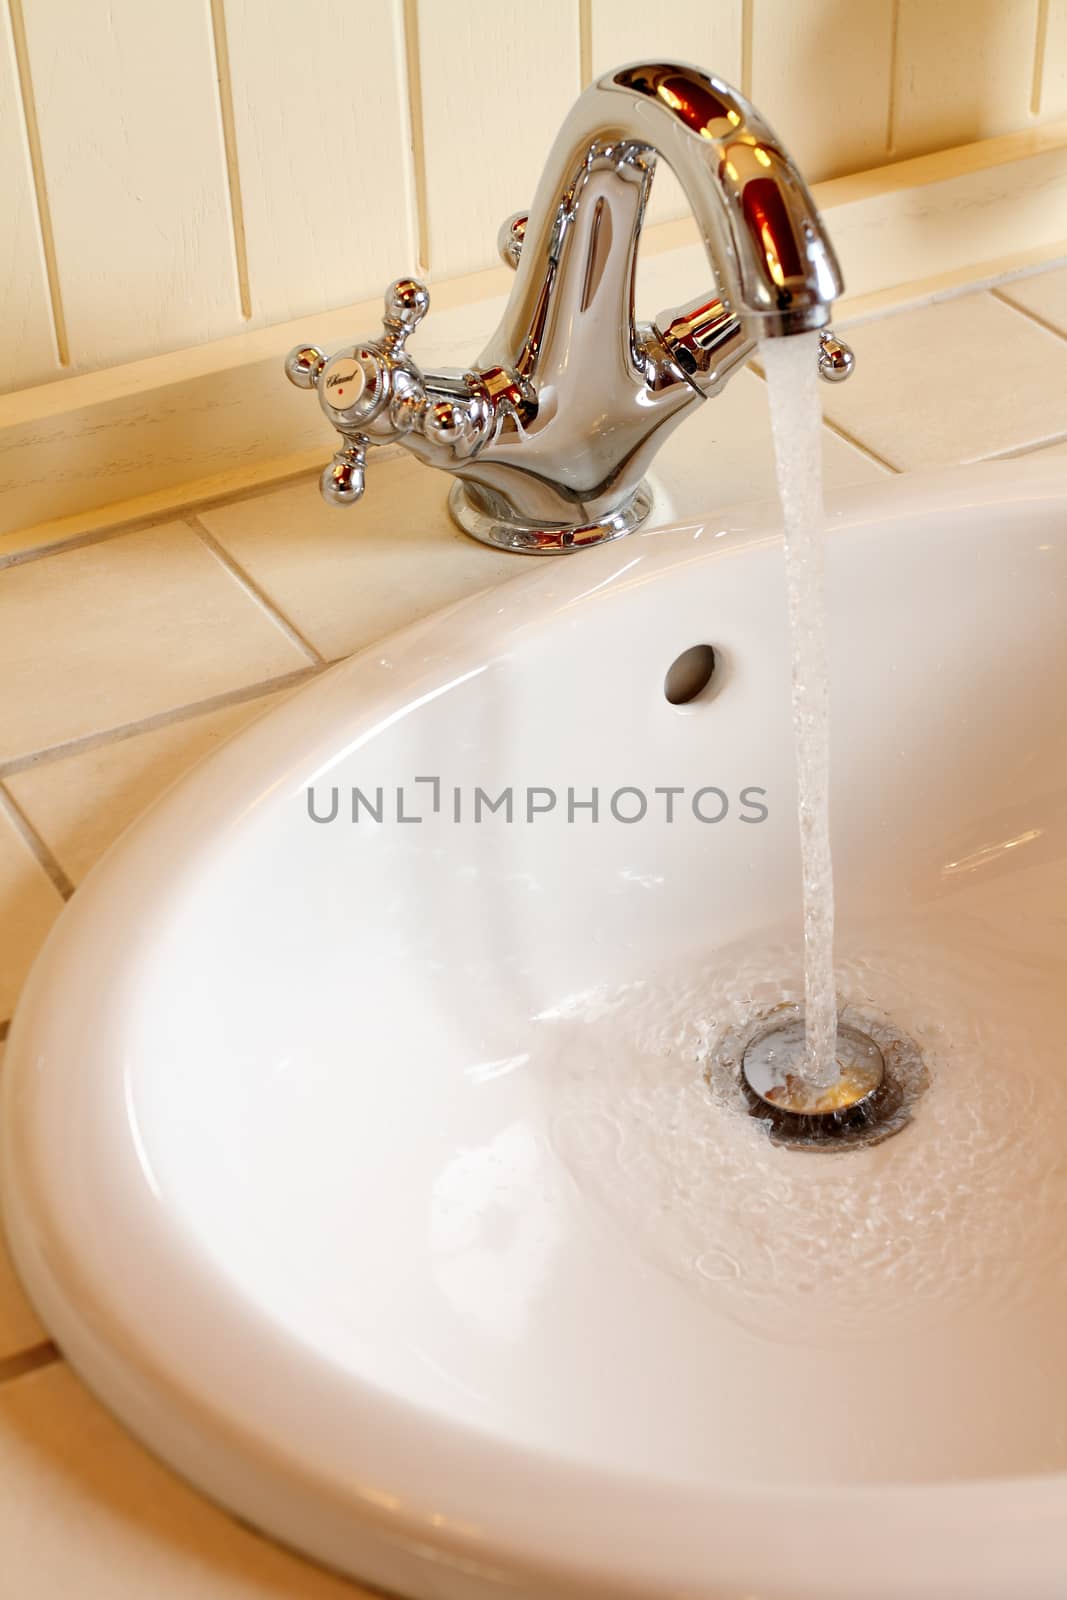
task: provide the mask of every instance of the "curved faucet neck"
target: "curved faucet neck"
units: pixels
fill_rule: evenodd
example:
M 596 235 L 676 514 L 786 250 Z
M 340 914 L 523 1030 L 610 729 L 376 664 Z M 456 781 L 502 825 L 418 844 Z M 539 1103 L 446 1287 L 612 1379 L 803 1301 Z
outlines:
M 619 179 L 641 172 L 640 194 L 628 204 L 629 227 L 613 226 L 612 236 L 598 247 L 597 266 L 614 281 L 618 322 L 633 333 L 632 268 L 644 215 L 644 204 L 657 156 L 665 160 L 680 181 L 699 228 L 721 297 L 737 314 L 749 340 L 822 328 L 842 287 L 839 266 L 809 192 L 797 168 L 757 110 L 730 85 L 687 64 L 636 63 L 611 71 L 593 82 L 578 99 L 555 140 L 529 214 L 515 284 L 501 323 L 482 356 L 482 365 L 529 366 L 544 343 L 550 298 L 562 288 L 565 239 L 593 170 L 612 157 Z

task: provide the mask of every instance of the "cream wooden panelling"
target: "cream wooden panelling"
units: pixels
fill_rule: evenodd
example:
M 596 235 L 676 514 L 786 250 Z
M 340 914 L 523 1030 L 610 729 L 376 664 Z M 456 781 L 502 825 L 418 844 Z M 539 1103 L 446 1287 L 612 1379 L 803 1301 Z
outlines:
M 1031 119 L 1035 51 L 1037 47 L 1039 0 L 900 0 L 892 140 L 894 155 L 900 157 L 963 144 L 1027 126 Z
M 1037 88 L 1037 110 L 1043 118 L 1067 116 L 1067 0 L 1048 0 L 1047 20 L 1041 78 Z
M 590 56 L 594 74 L 620 64 L 637 60 L 676 60 L 693 63 L 740 86 L 742 73 L 742 0 L 672 0 L 671 5 L 652 9 L 646 0 L 592 0 L 590 11 Z
M 288 386 L 278 375 L 285 349 L 311 333 L 328 348 L 375 324 L 382 303 L 377 295 L 369 301 L 159 357 L 0 398 L 0 560 L 82 536 L 104 522 L 118 525 L 322 467 L 336 440 L 314 397 Z M 918 158 L 818 185 L 814 195 L 836 242 L 850 296 L 877 297 L 877 308 L 1067 256 L 1067 124 L 1065 120 L 977 145 Z M 428 368 L 469 363 L 498 321 L 513 277 L 502 267 L 436 285 L 432 313 L 417 334 L 419 358 Z M 653 312 L 690 297 L 708 280 L 707 264 L 690 218 L 650 229 L 642 244 L 638 309 Z M 368 497 L 374 494 L 377 451 L 368 474 Z
M 325 0 L 226 0 L 225 11 L 253 317 L 275 322 L 373 296 L 393 278 L 416 268 L 416 236 L 401 0 L 362 0 L 358 6 Z
M 740 87 L 742 75 L 742 0 L 676 0 L 670 5 L 652 11 L 646 0 L 592 0 L 590 15 L 590 56 L 593 74 L 627 62 L 642 59 L 675 59 L 694 63 Z M 689 209 L 679 185 L 664 163 L 659 163 L 648 220 L 656 222 L 684 215 Z
M 894 0 L 753 0 L 751 95 L 798 162 L 810 183 L 873 167 L 887 162 Z
M 950 146 L 1067 114 L 1067 0 L 678 0 L 652 11 L 645 0 L 545 0 L 534 6 L 456 7 L 428 0 L 8 0 L 16 18 L 24 15 L 24 66 L 38 115 L 40 160 L 31 162 L 6 5 L 0 7 L 0 265 L 0 393 L 60 376 L 46 264 L 51 266 L 75 371 L 87 371 L 205 343 L 245 329 L 242 305 L 257 328 L 377 296 L 391 276 L 415 268 L 420 246 L 436 282 L 494 265 L 497 224 L 511 211 L 530 203 L 551 140 L 587 72 L 643 55 L 687 57 L 747 86 L 814 181 L 879 165 L 896 157 Z M 656 184 L 651 220 L 683 215 L 686 203 L 665 171 Z M 220 89 L 213 17 L 229 45 Z M 34 177 L 52 225 L 42 240 Z
M 9 11 L 5 5 L 0 13 L 0 233 L 0 393 L 48 380 L 59 373 L 46 271 L 37 214 L 33 180 Z
M 580 89 L 578 7 L 575 0 L 539 0 L 538 5 L 449 5 L 440 0 L 421 0 L 417 8 L 427 191 L 429 264 L 434 276 L 452 276 L 497 264 L 496 239 L 499 224 L 510 214 L 529 205 L 555 133 Z
M 27 35 L 62 293 L 74 367 L 90 368 L 133 359 L 223 335 L 241 326 L 209 0 L 153 0 L 23 0 Z

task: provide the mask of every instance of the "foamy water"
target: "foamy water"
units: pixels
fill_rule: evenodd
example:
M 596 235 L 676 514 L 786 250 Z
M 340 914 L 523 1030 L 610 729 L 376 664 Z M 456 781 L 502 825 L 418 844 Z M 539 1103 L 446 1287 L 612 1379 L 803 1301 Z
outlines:
M 818 390 L 819 335 L 813 333 L 764 341 L 760 352 L 767 378 L 779 493 L 783 512 L 789 619 L 792 643 L 792 713 L 798 784 L 798 815 L 801 847 L 805 959 L 806 1058 L 801 1075 L 820 1088 L 834 1084 L 839 1076 L 836 1058 L 837 1003 L 834 976 L 834 895 L 829 829 L 829 694 L 823 574 L 823 531 L 821 407 Z
M 1067 1184 L 1062 1130 L 1067 1120 L 1067 1078 L 1061 1071 L 1063 961 L 1041 950 L 1048 923 L 1036 918 L 1032 943 L 974 913 L 937 905 L 851 927 L 839 950 L 838 976 L 844 1016 L 916 1042 L 926 1066 L 912 1124 L 880 1146 L 813 1155 L 773 1145 L 765 1124 L 751 1118 L 733 1072 L 720 1069 L 761 1009 L 802 996 L 800 944 L 775 933 L 728 946 L 682 970 L 580 999 L 572 1016 L 564 1010 L 542 1031 L 542 1056 L 554 1149 L 587 1195 L 645 1257 L 754 1331 L 788 1341 L 892 1334 L 894 1324 L 943 1309 L 1007 1307 L 1029 1327 L 1036 1299 L 1064 1305 L 1067 1292 L 1067 1234 L 1048 1224 Z

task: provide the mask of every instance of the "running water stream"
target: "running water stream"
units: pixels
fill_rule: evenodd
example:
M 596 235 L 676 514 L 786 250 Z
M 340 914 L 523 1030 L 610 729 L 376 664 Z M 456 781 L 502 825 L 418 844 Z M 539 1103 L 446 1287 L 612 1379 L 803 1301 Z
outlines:
M 823 573 L 823 511 L 821 473 L 821 409 L 818 372 L 819 334 L 812 333 L 763 341 L 760 350 L 768 385 L 778 487 L 783 511 L 789 616 L 792 641 L 792 716 L 796 756 L 803 883 L 806 1046 L 802 1075 L 814 1087 L 830 1087 L 839 1079 L 836 1051 L 837 1013 L 833 960 L 834 902 L 829 826 L 829 694 Z

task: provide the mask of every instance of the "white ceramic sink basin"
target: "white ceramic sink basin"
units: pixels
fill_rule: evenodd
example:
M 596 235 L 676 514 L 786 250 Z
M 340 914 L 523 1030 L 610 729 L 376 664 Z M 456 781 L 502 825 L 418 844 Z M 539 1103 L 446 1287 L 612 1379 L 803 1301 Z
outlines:
M 5 1212 L 19 1268 L 45 1320 L 83 1377 L 153 1449 L 242 1516 L 330 1565 L 422 1600 L 564 1596 L 786 1600 L 1061 1600 L 1067 1586 L 1067 1070 L 1067 478 L 1062 463 L 989 467 L 867 492 L 834 511 L 828 561 L 835 750 L 833 802 L 842 998 L 883 1011 L 923 1050 L 930 1082 L 907 1129 L 879 1146 L 829 1154 L 777 1148 L 734 1101 L 716 1065 L 721 1036 L 800 986 L 798 878 L 781 546 L 768 508 L 630 539 L 536 569 L 343 665 L 260 722 L 169 794 L 79 891 L 38 964 L 11 1032 L 4 1074 Z M 676 707 L 662 691 L 673 658 L 698 643 L 714 646 L 720 665 L 702 697 Z M 515 810 L 471 820 L 476 787 L 513 792 Z M 350 820 L 351 787 L 383 805 L 382 822 Z M 566 806 L 598 789 L 601 817 Z

